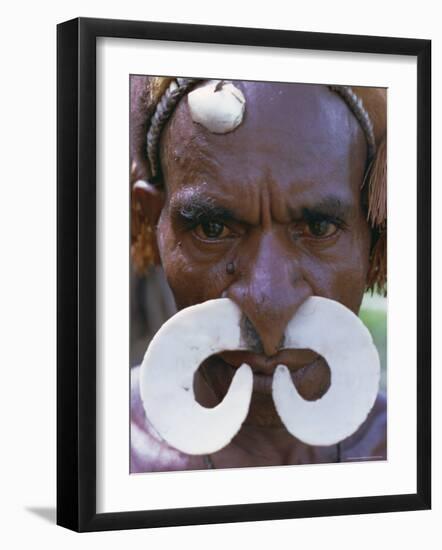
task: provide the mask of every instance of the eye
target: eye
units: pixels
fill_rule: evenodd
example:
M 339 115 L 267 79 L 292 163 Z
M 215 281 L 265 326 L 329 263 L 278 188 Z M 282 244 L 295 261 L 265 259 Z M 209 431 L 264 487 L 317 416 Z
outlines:
M 322 220 L 318 220 L 312 221 L 306 224 L 305 228 L 305 232 L 307 236 L 311 236 L 321 238 L 332 236 L 338 230 L 338 226 L 334 223 L 324 219 Z
M 322 239 L 326 239 L 335 235 L 341 227 L 339 223 L 331 221 L 327 219 L 318 219 L 314 220 L 306 221 L 296 223 L 294 227 L 292 236 L 296 240 L 300 238 L 315 239 L 315 240 Z
M 231 231 L 227 226 L 220 222 L 214 221 L 208 221 L 201 223 L 194 228 L 194 232 L 197 237 L 203 240 L 218 240 L 222 239 L 227 238 L 232 235 Z

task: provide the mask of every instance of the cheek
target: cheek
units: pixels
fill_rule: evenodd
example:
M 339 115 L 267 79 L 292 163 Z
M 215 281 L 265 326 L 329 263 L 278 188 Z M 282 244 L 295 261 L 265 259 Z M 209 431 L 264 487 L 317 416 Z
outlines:
M 189 256 L 184 242 L 177 238 L 167 222 L 160 222 L 157 237 L 163 269 L 179 310 L 210 299 L 219 298 L 228 284 L 228 277 L 225 267 L 226 261 L 210 263 L 198 261 L 194 258 Z
M 363 223 L 359 229 L 346 237 L 333 251 L 329 257 L 309 259 L 306 264 L 306 277 L 308 278 L 314 294 L 338 301 L 357 314 L 365 291 L 369 264 L 370 234 L 367 224 Z

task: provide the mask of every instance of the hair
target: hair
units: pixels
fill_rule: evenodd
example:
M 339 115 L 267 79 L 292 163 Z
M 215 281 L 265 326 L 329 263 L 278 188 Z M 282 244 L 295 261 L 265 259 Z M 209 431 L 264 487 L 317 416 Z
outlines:
M 369 162 L 361 186 L 361 196 L 372 235 L 369 266 L 366 289 L 386 295 L 387 279 L 387 193 L 386 90 L 382 88 L 329 86 L 331 90 L 339 94 L 355 115 L 366 136 Z M 131 76 L 131 110 L 130 121 L 131 187 L 138 179 L 145 179 L 156 185 L 162 185 L 161 174 L 161 167 L 157 165 L 151 152 L 148 156 L 148 139 L 157 146 L 162 126 L 172 112 L 179 101 L 197 80 L 185 79 L 178 80 L 178 87 L 174 85 L 175 77 L 163 77 Z M 152 246 L 148 246 L 152 235 L 151 229 L 140 222 L 133 205 L 132 216 L 132 254 L 134 266 L 139 273 L 146 272 L 152 260 Z M 151 122 L 153 117 L 157 124 L 152 129 Z M 157 110 L 157 106 L 161 101 L 161 108 Z

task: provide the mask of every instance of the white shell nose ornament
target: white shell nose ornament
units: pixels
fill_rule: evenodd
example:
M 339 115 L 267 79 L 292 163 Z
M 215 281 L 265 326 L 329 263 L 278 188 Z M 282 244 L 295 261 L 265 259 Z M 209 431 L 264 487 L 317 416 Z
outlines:
M 224 401 L 212 409 L 203 407 L 196 402 L 193 387 L 193 375 L 207 357 L 225 350 L 246 349 L 241 338 L 241 311 L 230 299 L 223 298 L 206 302 L 182 310 L 166 322 L 154 337 L 145 355 L 140 372 L 140 391 L 147 418 L 163 439 L 178 450 L 188 454 L 211 454 L 227 446 L 239 430 L 248 413 L 253 387 L 253 375 L 250 367 L 244 363 L 236 372 Z M 287 430 L 298 439 L 310 445 L 333 445 L 354 433 L 365 420 L 375 401 L 379 385 L 380 367 L 378 354 L 369 332 L 357 316 L 341 304 L 325 298 L 311 297 L 302 305 L 289 323 L 286 331 L 284 348 L 310 349 L 320 354 L 327 362 L 331 371 L 331 386 L 325 395 L 317 401 L 306 401 L 297 392 L 286 366 L 279 364 L 274 373 L 272 391 L 276 409 Z
M 221 403 L 213 408 L 205 408 L 196 402 L 193 387 L 193 377 L 200 365 L 207 357 L 224 350 L 241 349 L 241 332 L 240 328 L 241 310 L 231 301 L 225 298 L 205 302 L 180 311 L 165 323 L 154 337 L 145 355 L 140 371 L 140 391 L 147 418 L 165 441 L 177 449 L 188 454 L 204 454 L 216 452 L 227 445 L 239 430 L 247 415 L 253 388 L 253 376 L 250 367 L 244 364 L 236 371 L 227 394 Z
M 325 446 L 334 444 L 353 434 L 365 420 L 375 401 L 379 389 L 380 365 L 378 353 L 368 330 L 356 315 L 338 302 L 318 297 L 310 297 L 299 309 L 288 325 L 285 337 L 285 348 L 308 348 L 320 354 L 328 363 L 331 373 L 331 386 L 325 395 L 317 401 L 306 401 L 300 396 L 292 382 L 288 368 L 279 364 L 274 373 L 272 390 L 275 406 L 280 417 L 289 432 L 301 441 L 311 445 Z

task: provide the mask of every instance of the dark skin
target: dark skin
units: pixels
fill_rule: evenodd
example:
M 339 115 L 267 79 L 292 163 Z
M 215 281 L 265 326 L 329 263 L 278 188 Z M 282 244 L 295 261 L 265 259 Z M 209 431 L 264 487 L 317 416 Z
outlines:
M 293 380 L 304 399 L 318 399 L 330 385 L 330 374 L 325 361 L 310 350 L 281 350 L 285 326 L 308 296 L 322 296 L 339 302 L 358 314 L 367 280 L 371 235 L 362 203 L 360 189 L 365 170 L 367 149 L 365 137 L 359 123 L 341 98 L 324 86 L 236 82 L 246 98 L 246 113 L 242 124 L 233 132 L 217 136 L 192 121 L 186 99 L 181 101 L 162 133 L 161 154 L 164 188 L 160 191 L 152 186 L 137 190 L 136 195 L 148 218 L 155 223 L 159 258 L 179 309 L 224 296 L 234 301 L 244 314 L 243 326 L 250 342 L 250 352 L 226 352 L 208 359 L 195 375 L 195 391 L 198 401 L 205 406 L 215 406 L 225 395 L 234 371 L 243 362 L 249 363 L 254 373 L 254 390 L 249 415 L 240 431 L 229 445 L 211 457 L 216 467 L 295 463 L 312 451 L 287 432 L 275 411 L 271 394 L 271 377 L 278 363 L 286 364 L 293 373 Z M 188 467 L 198 467 L 201 457 L 192 457 Z

